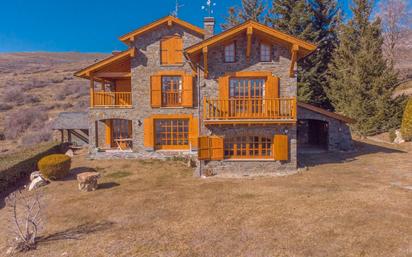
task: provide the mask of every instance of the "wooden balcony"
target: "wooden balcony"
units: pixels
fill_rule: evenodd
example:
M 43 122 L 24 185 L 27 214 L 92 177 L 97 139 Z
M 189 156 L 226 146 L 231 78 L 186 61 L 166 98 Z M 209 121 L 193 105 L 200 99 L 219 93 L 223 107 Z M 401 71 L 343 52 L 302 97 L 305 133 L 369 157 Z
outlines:
M 131 97 L 131 92 L 94 92 L 92 100 L 92 106 L 95 107 L 120 108 L 130 108 L 132 105 Z
M 277 98 L 269 99 L 256 97 L 254 98 L 241 98 L 219 99 L 213 99 L 205 98 L 203 99 L 204 113 L 204 120 L 205 124 L 234 124 L 238 123 L 242 124 L 267 123 L 292 123 L 296 121 L 296 108 L 297 110 L 296 98 Z

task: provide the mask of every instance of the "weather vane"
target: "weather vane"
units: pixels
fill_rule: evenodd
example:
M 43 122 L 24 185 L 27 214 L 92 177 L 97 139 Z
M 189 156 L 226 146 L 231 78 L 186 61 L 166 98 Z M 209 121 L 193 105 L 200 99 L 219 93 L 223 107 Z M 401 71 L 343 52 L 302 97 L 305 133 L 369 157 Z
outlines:
M 178 13 L 180 8 L 184 6 L 183 4 L 179 4 L 179 2 L 180 1 L 176 0 L 175 5 L 175 10 L 171 12 L 171 15 L 175 17 L 178 17 Z
M 216 6 L 216 2 L 215 4 L 212 0 L 207 0 L 206 3 L 205 7 L 204 5 L 202 6 L 201 7 L 202 10 L 206 10 L 208 13 L 209 18 L 211 15 L 212 17 L 213 11 L 213 7 Z

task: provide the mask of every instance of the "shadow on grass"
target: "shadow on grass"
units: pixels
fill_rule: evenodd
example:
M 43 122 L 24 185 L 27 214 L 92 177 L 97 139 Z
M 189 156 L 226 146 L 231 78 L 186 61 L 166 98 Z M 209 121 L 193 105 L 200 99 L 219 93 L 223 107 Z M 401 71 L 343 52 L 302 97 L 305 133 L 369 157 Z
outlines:
M 98 188 L 97 188 L 98 190 L 109 189 L 115 187 L 120 186 L 120 184 L 115 182 L 108 182 L 106 183 L 100 183 L 98 184 Z
M 101 221 L 103 222 L 91 223 L 87 223 L 71 228 L 42 237 L 38 237 L 37 240 L 40 243 L 62 240 L 80 240 L 85 236 L 93 233 L 110 229 L 115 223 L 114 222 L 106 221 Z
M 306 166 L 311 167 L 322 164 L 341 163 L 350 162 L 354 161 L 358 157 L 363 155 L 372 154 L 383 153 L 387 154 L 402 153 L 407 153 L 407 152 L 392 148 L 374 144 L 369 144 L 365 142 L 358 141 L 354 141 L 355 149 L 354 151 L 346 152 L 334 152 L 312 153 L 299 153 L 298 156 L 299 163 L 299 167 L 303 167 Z

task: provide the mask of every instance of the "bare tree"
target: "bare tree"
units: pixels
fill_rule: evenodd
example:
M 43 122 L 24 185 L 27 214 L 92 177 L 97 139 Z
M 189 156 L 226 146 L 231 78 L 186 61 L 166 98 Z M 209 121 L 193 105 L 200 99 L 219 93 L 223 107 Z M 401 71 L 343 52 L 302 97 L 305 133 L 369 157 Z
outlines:
M 393 65 L 395 64 L 396 56 L 396 52 L 399 45 L 400 41 L 404 36 L 406 31 L 411 28 L 411 13 L 407 5 L 407 1 L 403 0 L 381 0 L 379 3 L 379 9 L 377 15 L 382 19 L 382 25 L 384 40 L 383 50 L 385 55 L 389 62 Z
M 7 197 L 6 202 L 10 212 L 10 231 L 12 235 L 12 247 L 17 251 L 28 251 L 36 248 L 36 238 L 40 227 L 42 223 L 41 216 L 41 211 L 42 207 L 41 202 L 41 195 L 37 192 L 17 191 L 12 193 Z

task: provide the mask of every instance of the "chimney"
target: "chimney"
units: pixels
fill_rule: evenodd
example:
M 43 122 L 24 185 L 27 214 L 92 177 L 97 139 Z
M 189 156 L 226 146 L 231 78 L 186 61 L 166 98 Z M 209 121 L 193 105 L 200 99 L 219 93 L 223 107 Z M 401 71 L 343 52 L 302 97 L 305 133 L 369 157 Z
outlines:
M 214 34 L 215 25 L 215 21 L 214 17 L 205 17 L 204 19 L 204 23 L 205 39 L 212 37 Z

